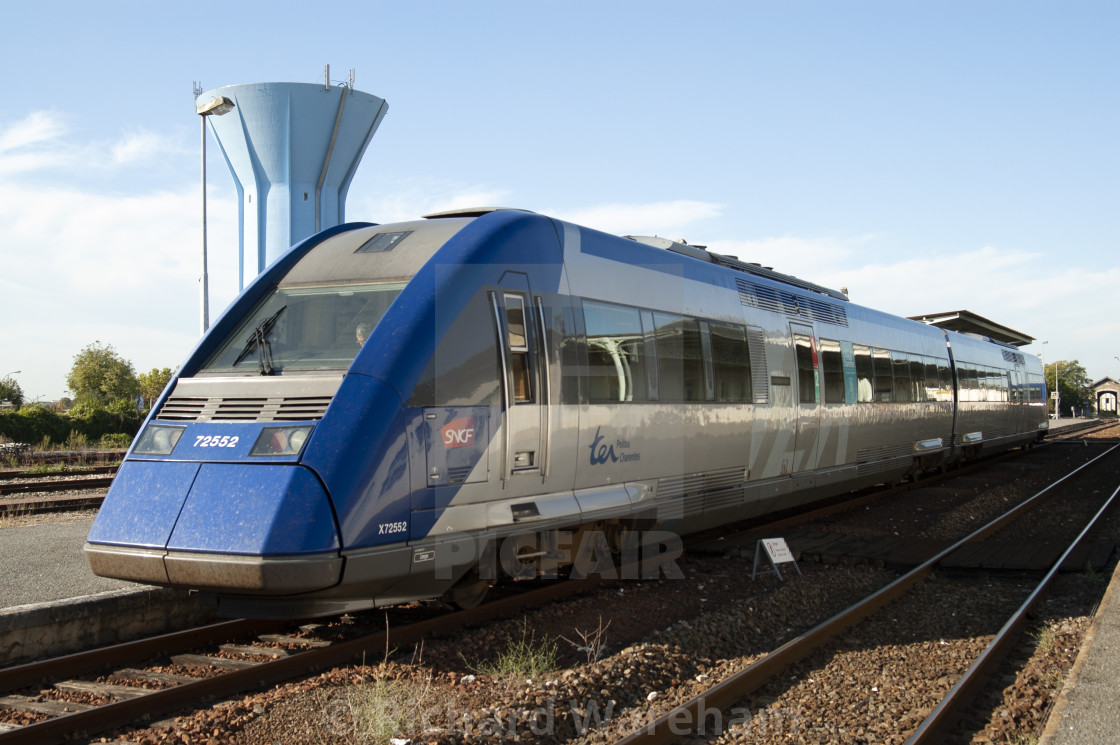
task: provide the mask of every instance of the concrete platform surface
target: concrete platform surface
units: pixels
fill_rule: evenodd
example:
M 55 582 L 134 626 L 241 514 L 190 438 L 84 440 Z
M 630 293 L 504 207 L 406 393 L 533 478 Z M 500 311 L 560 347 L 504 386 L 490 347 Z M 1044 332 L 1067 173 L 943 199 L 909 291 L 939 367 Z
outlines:
M 1112 745 L 1120 741 L 1120 672 L 1120 592 L 1116 589 L 1120 581 L 1120 564 L 1118 564 L 1085 639 L 1080 652 L 1039 741 L 1039 745 Z
M 0 577 L 0 609 L 86 596 L 113 590 L 140 589 L 144 586 L 129 582 L 98 577 L 92 574 L 81 550 L 93 521 L 92 516 L 67 520 L 0 528 L 0 563 L 3 567 Z

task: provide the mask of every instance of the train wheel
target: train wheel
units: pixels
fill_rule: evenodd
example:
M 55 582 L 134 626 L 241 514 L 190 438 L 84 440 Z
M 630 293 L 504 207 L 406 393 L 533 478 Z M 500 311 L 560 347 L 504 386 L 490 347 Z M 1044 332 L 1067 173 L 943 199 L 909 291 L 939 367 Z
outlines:
M 477 568 L 473 568 L 464 575 L 444 596 L 444 600 L 463 610 L 474 608 L 481 604 L 485 598 L 490 587 L 490 582 L 479 577 Z

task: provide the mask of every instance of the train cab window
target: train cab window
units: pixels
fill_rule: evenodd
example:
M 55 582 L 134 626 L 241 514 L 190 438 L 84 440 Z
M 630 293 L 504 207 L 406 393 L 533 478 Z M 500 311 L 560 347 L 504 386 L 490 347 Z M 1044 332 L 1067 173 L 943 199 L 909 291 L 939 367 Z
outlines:
M 893 398 L 893 391 L 894 387 L 890 351 L 876 348 L 873 352 L 874 382 L 874 400 L 878 402 L 891 402 Z
M 533 401 L 533 390 L 529 357 L 528 334 L 526 322 L 525 297 L 507 293 L 504 297 L 505 303 L 507 338 L 512 370 L 512 392 L 515 403 L 529 403 Z
M 869 347 L 854 344 L 853 351 L 855 362 L 857 381 L 857 402 L 865 403 L 874 401 L 874 373 L 871 352 Z
M 344 370 L 350 366 L 366 338 L 376 339 L 375 330 L 378 322 L 404 288 L 404 282 L 387 283 L 346 283 L 315 285 L 280 286 L 252 310 L 235 330 L 223 339 L 215 352 L 203 365 L 203 373 L 262 375 L 280 375 L 293 371 Z
M 914 399 L 911 380 L 909 359 L 905 354 L 894 352 L 892 356 L 894 383 L 894 402 L 910 402 Z
M 798 373 L 799 402 L 805 404 L 815 404 L 818 400 L 816 373 L 813 345 L 813 340 L 811 336 L 795 334 L 794 338 L 795 350 Z
M 752 402 L 750 357 L 745 328 L 728 324 L 710 322 L 709 327 L 714 385 L 715 400 L 723 402 Z
M 820 339 L 821 363 L 823 382 L 824 403 L 829 404 L 845 403 L 844 373 L 840 342 L 836 341 Z
M 620 402 L 649 400 L 648 387 L 647 353 L 640 311 L 634 308 L 592 301 L 583 301 L 583 308 L 587 342 L 589 386 L 589 400 L 593 402 Z
M 659 398 L 663 401 L 701 401 L 705 399 L 706 389 L 700 325 L 696 319 L 666 313 L 654 313 L 658 359 Z

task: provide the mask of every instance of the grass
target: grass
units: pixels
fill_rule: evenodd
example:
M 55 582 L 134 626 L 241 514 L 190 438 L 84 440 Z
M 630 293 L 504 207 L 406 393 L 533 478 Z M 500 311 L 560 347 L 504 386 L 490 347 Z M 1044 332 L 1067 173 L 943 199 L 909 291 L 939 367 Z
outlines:
M 372 681 L 350 688 L 344 697 L 332 703 L 332 732 L 337 735 L 349 735 L 348 741 L 356 743 L 388 743 L 391 738 L 407 739 L 440 723 L 451 702 L 444 700 L 441 693 L 433 686 L 430 678 L 421 680 L 378 677 Z
M 537 677 L 557 669 L 559 664 L 559 651 L 557 641 L 546 638 L 537 641 L 535 633 L 528 629 L 527 620 L 524 618 L 520 638 L 510 636 L 504 649 L 492 660 L 482 660 L 468 666 L 477 673 L 499 678 L 530 678 Z

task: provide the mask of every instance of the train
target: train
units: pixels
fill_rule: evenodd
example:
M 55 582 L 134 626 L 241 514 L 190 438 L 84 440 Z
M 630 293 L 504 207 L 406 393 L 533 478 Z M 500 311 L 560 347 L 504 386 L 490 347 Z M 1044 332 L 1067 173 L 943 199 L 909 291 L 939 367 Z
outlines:
M 84 553 L 95 575 L 195 590 L 222 615 L 285 618 L 322 616 L 420 600 L 476 604 L 495 580 L 483 557 L 514 557 L 519 576 L 533 576 L 563 563 L 563 541 L 594 534 L 617 552 L 621 536 L 646 532 L 683 535 L 1037 442 L 1047 434 L 1046 386 L 1039 358 L 987 338 L 959 333 L 856 305 L 842 292 L 677 240 L 612 235 L 525 210 L 481 209 L 441 213 L 394 224 L 347 223 L 297 243 L 255 279 L 202 337 L 155 404 L 123 462 L 86 539 Z

